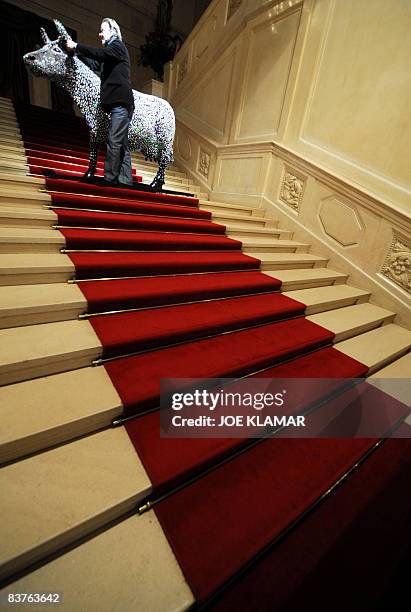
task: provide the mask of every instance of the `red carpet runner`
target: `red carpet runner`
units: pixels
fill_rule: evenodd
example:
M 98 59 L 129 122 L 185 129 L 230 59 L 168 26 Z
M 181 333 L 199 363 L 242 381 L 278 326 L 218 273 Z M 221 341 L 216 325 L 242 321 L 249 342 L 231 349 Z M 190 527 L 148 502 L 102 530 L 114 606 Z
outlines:
M 332 609 L 337 611 L 340 595 L 351 592 L 340 573 L 339 556 L 350 566 L 349 579 L 356 579 L 352 568 L 363 569 L 378 551 L 378 540 L 387 546 L 387 572 L 375 572 L 382 584 L 397 559 L 381 526 L 388 525 L 390 536 L 397 531 L 389 511 L 396 507 L 399 528 L 406 523 L 399 496 L 405 489 L 405 452 L 409 457 L 410 441 L 389 440 L 373 453 L 349 479 L 301 522 L 307 510 L 372 447 L 373 440 L 306 440 L 268 439 L 250 448 L 248 439 L 165 439 L 159 437 L 159 412 L 143 413 L 159 406 L 160 377 L 209 378 L 213 377 L 330 378 L 329 388 L 314 388 L 309 398 L 295 389 L 295 406 L 305 406 L 325 398 L 324 393 L 336 387 L 332 380 L 365 376 L 368 368 L 331 347 L 334 334 L 303 318 L 305 305 L 278 293 L 281 282 L 258 271 L 260 260 L 241 253 L 241 242 L 225 237 L 225 226 L 211 222 L 211 212 L 200 210 L 197 199 L 92 185 L 72 179 L 46 178 L 46 185 L 75 270 L 75 278 L 87 301 L 91 323 L 104 347 L 105 367 L 122 400 L 125 416 L 135 416 L 125 426 L 157 493 L 169 493 L 175 485 L 183 486 L 154 507 L 196 600 L 202 602 L 217 594 L 212 604 L 218 610 L 279 610 L 291 602 L 296 610 L 322 599 L 329 585 L 334 584 Z M 42 174 L 46 168 L 79 179 L 87 167 L 88 133 L 83 121 L 26 105 L 17 111 L 31 171 Z M 372 598 L 365 587 L 361 611 L 366 610 Z M 299 524 L 284 540 L 276 541 L 296 520 Z M 229 583 L 243 568 L 247 568 L 241 579 Z M 101 173 L 104 157 L 101 152 L 98 167 Z M 360 530 L 365 527 L 373 529 L 367 536 Z M 189 485 L 192 476 L 200 477 Z

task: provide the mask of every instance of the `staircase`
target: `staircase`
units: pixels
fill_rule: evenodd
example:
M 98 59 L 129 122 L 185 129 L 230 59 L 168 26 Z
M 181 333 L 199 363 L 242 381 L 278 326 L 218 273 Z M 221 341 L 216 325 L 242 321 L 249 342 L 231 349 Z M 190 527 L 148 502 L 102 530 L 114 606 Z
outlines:
M 368 292 L 350 285 L 348 275 L 329 269 L 327 259 L 312 252 L 309 244 L 299 242 L 258 207 L 212 201 L 175 164 L 167 171 L 166 190 L 191 193 L 193 197 L 136 193 L 87 185 L 76 180 L 85 170 L 86 132 L 80 120 L 57 117 L 50 112 L 26 106 L 18 109 L 19 122 L 11 100 L 0 99 L 0 362 L 1 450 L 4 499 L 3 526 L 11 535 L 3 548 L 1 574 L 9 591 L 28 592 L 46 588 L 64 592 L 66 609 L 181 610 L 206 601 L 303 513 L 305 506 L 321 496 L 372 449 L 369 440 L 269 440 L 243 452 L 242 440 L 161 440 L 158 433 L 159 379 L 163 377 L 335 377 L 382 376 L 395 365 L 395 377 L 409 376 L 411 332 L 395 323 L 395 313 L 375 304 Z M 299 481 L 279 516 L 279 499 L 258 493 L 279 466 L 294 465 L 296 455 L 310 462 L 308 483 L 298 470 L 291 469 L 288 482 Z M 219 507 L 228 522 L 235 520 L 235 509 L 246 504 L 245 491 L 255 515 L 252 522 L 244 521 L 242 538 L 223 529 Z M 145 184 L 152 180 L 157 166 L 133 154 L 133 168 Z M 375 463 L 398 452 L 394 463 L 401 469 L 402 458 L 391 440 L 373 454 Z M 254 529 L 272 509 L 275 520 L 257 535 Z M 167 495 L 153 510 L 149 501 L 161 492 Z M 45 177 L 43 171 L 50 168 L 67 177 Z M 292 517 L 288 511 L 293 502 L 300 509 Z M 210 530 L 200 527 L 202 512 Z M 266 466 L 258 475 L 250 465 Z M 234 551 L 228 563 L 224 550 Z M 54 125 L 51 146 L 49 125 Z

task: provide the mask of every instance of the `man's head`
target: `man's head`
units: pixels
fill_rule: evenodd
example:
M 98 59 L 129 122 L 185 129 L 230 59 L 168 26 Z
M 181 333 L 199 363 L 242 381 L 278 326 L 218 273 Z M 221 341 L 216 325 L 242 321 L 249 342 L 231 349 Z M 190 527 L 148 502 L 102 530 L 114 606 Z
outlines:
M 122 37 L 120 28 L 116 21 L 110 18 L 104 18 L 102 21 L 100 30 L 99 37 L 103 45 L 108 42 L 108 41 L 113 35 L 117 36 L 122 41 Z

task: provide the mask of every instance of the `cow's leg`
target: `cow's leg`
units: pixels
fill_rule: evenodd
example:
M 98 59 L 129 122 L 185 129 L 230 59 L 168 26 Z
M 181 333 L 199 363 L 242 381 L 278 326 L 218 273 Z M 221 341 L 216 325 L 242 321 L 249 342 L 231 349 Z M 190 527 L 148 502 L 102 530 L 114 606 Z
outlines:
M 165 175 L 166 163 L 162 161 L 159 164 L 159 168 L 153 180 L 150 185 L 150 186 L 153 190 L 158 192 L 162 191 L 162 187 L 165 181 Z
M 99 145 L 95 140 L 90 140 L 89 159 L 89 166 L 87 172 L 83 176 L 84 179 L 92 179 L 96 171 L 97 162 L 99 150 Z

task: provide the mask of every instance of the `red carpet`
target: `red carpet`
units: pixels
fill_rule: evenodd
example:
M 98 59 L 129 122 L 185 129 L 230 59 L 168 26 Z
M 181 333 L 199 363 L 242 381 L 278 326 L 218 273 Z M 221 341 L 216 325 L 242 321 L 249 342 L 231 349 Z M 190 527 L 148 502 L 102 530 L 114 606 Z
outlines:
M 199 234 L 185 234 L 168 232 L 140 231 L 113 230 L 107 229 L 98 230 L 90 229 L 64 229 L 60 230 L 66 240 L 66 248 L 84 250 L 112 249 L 138 251 L 181 251 L 190 250 L 241 251 L 241 242 L 222 236 Z
M 155 488 L 161 490 L 178 484 L 200 470 L 204 470 L 230 452 L 248 443 L 245 439 L 193 439 L 159 438 L 160 422 L 158 411 L 134 419 L 126 423 L 126 429 Z M 298 357 L 288 363 L 274 366 L 249 378 L 309 378 L 315 376 L 322 379 L 333 378 L 352 378 L 365 376 L 367 368 L 331 347 L 326 347 L 309 354 Z M 133 397 L 137 404 L 155 406 L 160 404 L 160 372 L 157 381 L 152 375 L 145 388 L 141 389 L 141 398 Z M 171 372 L 169 376 L 197 376 L 196 364 L 191 364 L 190 353 L 186 352 L 186 364 Z M 324 398 L 324 379 L 316 395 L 310 396 L 310 402 L 316 402 Z M 291 412 L 298 411 L 298 403 L 290 402 Z M 306 397 L 301 397 L 301 404 L 308 407 L 309 403 Z M 143 369 L 145 362 L 143 358 L 141 365 Z
M 389 600 L 389 607 L 377 608 L 380 597 L 387 588 L 401 558 L 406 554 L 411 538 L 411 525 L 409 505 L 403 501 L 410 487 L 409 475 L 411 471 L 411 439 L 405 440 L 388 440 L 340 487 L 281 542 L 272 548 L 208 608 L 216 612 L 236 612 L 245 609 L 249 612 L 293 611 L 307 609 L 322 612 L 344 612 L 351 610 L 358 612 L 372 612 L 399 609 L 400 601 Z
M 121 397 L 126 414 L 134 414 L 153 406 L 157 404 L 160 377 L 212 378 L 240 376 L 300 355 L 331 343 L 333 338 L 332 333 L 301 317 L 222 335 L 136 356 L 116 360 L 104 365 Z M 144 385 L 140 384 L 143 378 Z
M 281 286 L 281 282 L 260 272 L 232 272 L 226 273 L 183 275 L 172 277 L 159 277 L 132 279 L 119 279 L 112 281 L 86 281 L 78 284 L 88 302 L 88 312 L 94 313 L 103 311 L 161 305 L 173 303 L 249 294 L 259 292 L 270 292 L 278 290 Z
M 149 309 L 141 311 L 94 317 L 89 319 L 103 346 L 103 353 L 105 357 L 124 354 L 215 334 L 250 326 L 274 321 L 283 318 L 304 314 L 305 305 L 280 294 L 269 294 L 225 299 L 216 301 Z
M 168 217 L 160 217 L 153 215 L 133 215 L 125 213 L 111 213 L 68 210 L 53 208 L 58 217 L 58 224 L 61 226 L 83 227 L 93 228 L 142 229 L 189 232 L 196 233 L 219 234 L 225 234 L 225 226 L 201 219 L 175 219 Z
M 46 188 L 51 191 L 58 191 L 75 193 L 79 194 L 96 195 L 107 197 L 114 197 L 136 201 L 140 199 L 150 202 L 160 202 L 164 204 L 176 204 L 182 206 L 198 208 L 198 199 L 184 196 L 145 192 L 124 188 L 111 187 L 96 185 L 79 181 L 67 181 L 63 179 L 46 178 Z
M 88 165 L 88 159 L 79 160 L 77 162 L 71 161 L 64 161 L 52 159 L 47 156 L 43 158 L 38 157 L 34 157 L 28 156 L 27 159 L 30 168 L 33 166 L 38 167 L 51 168 L 58 172 L 62 170 L 82 172 L 83 174 L 87 171 Z M 103 162 L 97 162 L 97 169 L 101 172 L 103 172 L 104 166 Z M 132 173 L 135 175 L 137 170 L 132 169 Z
M 53 206 L 85 209 L 97 211 L 123 212 L 137 214 L 146 214 L 158 215 L 164 217 L 183 217 L 189 219 L 211 219 L 211 214 L 209 211 L 201 210 L 191 207 L 159 203 L 147 202 L 143 199 L 145 195 L 140 195 L 138 199 L 131 200 L 122 198 L 122 189 L 116 189 L 117 197 L 105 197 L 103 193 L 99 196 L 95 196 L 87 194 L 63 193 L 58 193 L 54 192 L 50 193 Z M 65 181 L 68 183 L 72 183 L 76 181 Z M 77 189 L 73 184 L 71 189 Z
M 80 279 L 87 278 L 91 279 L 95 278 L 163 274 L 175 274 L 193 272 L 205 272 L 241 269 L 258 269 L 260 264 L 259 260 L 245 255 L 240 252 L 215 252 L 203 253 L 199 252 L 177 253 L 145 253 L 70 253 L 69 255 L 76 268 L 76 277 Z
M 282 440 L 274 438 L 261 443 L 155 506 L 155 510 L 186 578 L 197 600 L 203 600 L 230 577 L 301 515 L 363 455 L 372 444 L 372 440 Z

